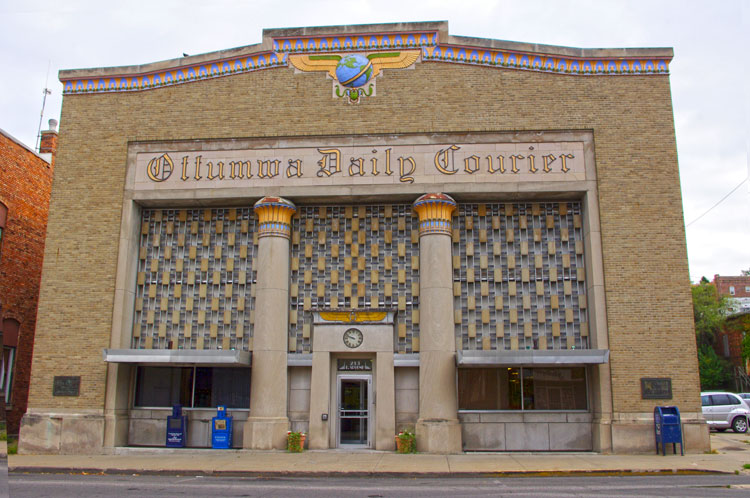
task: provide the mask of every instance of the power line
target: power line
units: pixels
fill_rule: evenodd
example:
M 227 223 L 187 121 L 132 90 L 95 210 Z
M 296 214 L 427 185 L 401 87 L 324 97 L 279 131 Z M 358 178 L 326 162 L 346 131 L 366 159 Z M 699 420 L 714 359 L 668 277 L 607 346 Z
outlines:
M 686 225 L 686 228 L 699 220 L 720 204 L 725 200 L 732 194 L 741 186 L 746 182 L 747 182 L 749 177 L 744 178 L 739 184 L 715 204 L 710 208 L 698 217 L 691 222 Z

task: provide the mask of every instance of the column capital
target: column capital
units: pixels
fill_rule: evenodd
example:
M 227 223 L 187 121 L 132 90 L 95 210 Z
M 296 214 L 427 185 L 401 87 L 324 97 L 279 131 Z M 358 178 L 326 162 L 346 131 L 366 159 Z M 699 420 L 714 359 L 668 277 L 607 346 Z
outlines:
M 419 217 L 419 226 L 420 236 L 430 234 L 451 234 L 451 220 L 453 211 L 457 208 L 457 204 L 454 199 L 447 195 L 442 193 L 430 193 L 421 196 L 414 202 L 413 207 Z
M 280 197 L 264 197 L 255 203 L 254 210 L 259 219 L 258 233 L 259 237 L 275 236 L 289 238 L 291 233 L 291 218 L 296 212 L 296 207 L 292 202 Z

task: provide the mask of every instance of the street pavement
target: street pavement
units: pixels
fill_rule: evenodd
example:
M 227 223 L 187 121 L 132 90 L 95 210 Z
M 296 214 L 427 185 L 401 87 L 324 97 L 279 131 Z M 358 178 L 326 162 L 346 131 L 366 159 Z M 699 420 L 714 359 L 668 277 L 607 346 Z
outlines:
M 591 474 L 608 475 L 666 473 L 750 473 L 743 466 L 750 463 L 750 435 L 729 433 L 712 433 L 711 440 L 713 451 L 709 453 L 678 455 L 670 455 L 671 445 L 666 456 L 653 454 L 631 455 L 609 455 L 587 452 L 524 453 L 514 452 L 492 453 L 467 453 L 454 455 L 402 454 L 381 451 L 307 450 L 299 454 L 277 451 L 146 448 L 117 448 L 112 455 L 9 455 L 9 472 L 57 472 L 127 474 L 275 476 L 416 476 L 420 477 L 459 476 L 524 475 L 528 476 Z

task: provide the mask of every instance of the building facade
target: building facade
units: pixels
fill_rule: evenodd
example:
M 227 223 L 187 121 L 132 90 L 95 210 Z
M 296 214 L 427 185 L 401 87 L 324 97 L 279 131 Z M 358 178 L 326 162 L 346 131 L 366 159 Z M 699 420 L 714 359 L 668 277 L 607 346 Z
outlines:
M 750 312 L 750 276 L 721 276 L 715 275 L 712 283 L 716 286 L 719 295 L 727 298 L 730 314 Z
M 688 452 L 708 449 L 708 430 L 702 418 L 668 70 L 671 49 L 575 49 L 452 36 L 442 22 L 266 30 L 259 45 L 133 67 L 65 71 L 60 149 L 43 280 L 30 403 L 21 431 L 20 452 L 108 451 L 120 445 L 164 445 L 166 415 L 175 403 L 187 408 L 189 446 L 210 446 L 210 419 L 221 404 L 234 416 L 234 446 L 258 449 L 284 448 L 288 429 L 307 432 L 309 448 L 393 448 L 396 432 L 415 428 L 419 451 L 443 453 L 477 450 L 652 452 L 654 406 L 680 406 Z
M 743 358 L 742 349 L 742 342 L 745 335 L 748 331 L 749 322 L 747 317 L 750 313 L 750 276 L 725 276 L 715 275 L 712 284 L 716 287 L 718 295 L 727 299 L 728 324 L 717 334 L 717 343 L 713 346 L 718 354 L 726 358 L 734 366 L 735 387 L 739 390 L 744 389 L 742 381 L 737 379 L 738 375 L 737 368 L 743 373 L 747 374 L 747 361 Z
M 42 132 L 42 146 L 38 154 L 4 131 L 0 129 L 0 330 L 3 346 L 3 356 L 0 371 L 0 392 L 5 404 L 7 420 L 7 430 L 9 434 L 18 435 L 21 418 L 26 411 L 42 265 L 50 196 L 54 169 L 54 157 L 57 139 L 56 120 L 50 120 L 50 129 Z

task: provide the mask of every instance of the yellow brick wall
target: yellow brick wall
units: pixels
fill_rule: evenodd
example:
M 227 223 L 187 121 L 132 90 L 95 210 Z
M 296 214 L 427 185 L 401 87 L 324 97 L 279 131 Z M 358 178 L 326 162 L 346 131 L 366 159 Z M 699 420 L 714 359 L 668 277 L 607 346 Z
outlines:
M 243 137 L 528 130 L 593 130 L 599 188 L 614 405 L 615 412 L 651 412 L 655 402 L 640 400 L 640 377 L 673 377 L 674 403 L 684 411 L 699 411 L 699 393 L 686 252 L 669 82 L 668 76 L 581 77 L 441 63 L 418 63 L 413 70 L 387 70 L 377 81 L 377 95 L 355 106 L 331 97 L 331 82 L 320 73 L 295 74 L 291 68 L 278 68 L 142 92 L 66 96 L 63 103 L 59 149 L 51 203 L 29 405 L 33 408 L 103 408 L 106 369 L 100 351 L 109 346 L 127 148 L 129 141 L 207 139 Z M 53 375 L 82 375 L 80 398 L 51 397 Z

